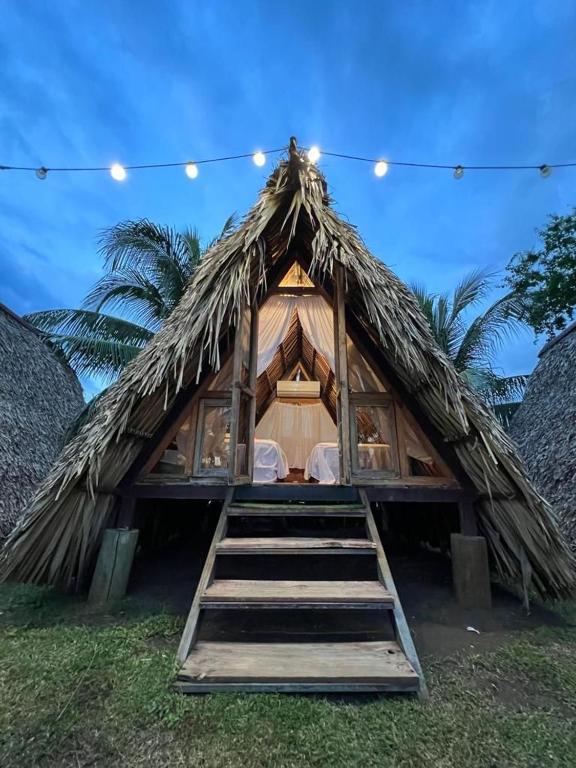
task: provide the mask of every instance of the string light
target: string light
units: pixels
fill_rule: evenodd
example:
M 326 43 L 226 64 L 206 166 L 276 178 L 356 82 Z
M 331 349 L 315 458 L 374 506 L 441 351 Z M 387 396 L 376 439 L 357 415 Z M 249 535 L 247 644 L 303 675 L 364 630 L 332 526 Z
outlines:
M 110 169 L 110 174 L 114 180 L 119 181 L 123 181 L 126 179 L 127 175 L 126 169 L 118 163 L 114 163 Z
M 386 175 L 388 171 L 388 163 L 382 159 L 375 163 L 374 172 L 377 177 L 382 177 Z
M 539 167 L 540 175 L 544 178 L 545 178 L 549 177 L 552 171 L 551 172 L 551 167 L 545 164 L 544 164 Z
M 318 147 L 314 145 L 308 150 L 308 158 L 310 162 L 315 163 L 320 159 L 321 155 L 321 153 Z
M 0 164 L 0 171 L 24 171 L 34 173 L 38 179 L 45 180 L 49 173 L 60 172 L 108 172 L 117 182 L 127 179 L 127 172 L 131 170 L 169 168 L 175 167 L 183 168 L 188 177 L 194 179 L 199 176 L 199 165 L 249 158 L 260 168 L 265 164 L 267 155 L 286 152 L 288 147 L 198 160 L 192 162 L 150 163 L 123 166 L 116 162 L 112 167 L 106 166 L 62 167 L 38 166 L 13 166 Z M 548 178 L 554 169 L 576 167 L 576 162 L 571 162 L 548 164 L 465 165 L 394 161 L 325 151 L 321 153 L 319 147 L 315 146 L 301 148 L 307 155 L 310 162 L 316 163 L 324 156 L 372 164 L 376 177 L 385 176 L 391 166 L 444 170 L 451 171 L 455 179 L 461 179 L 466 171 L 505 171 L 536 170 L 542 178 Z
M 190 162 L 185 165 L 185 172 L 188 178 L 192 179 L 196 179 L 199 174 L 199 170 L 197 164 Z

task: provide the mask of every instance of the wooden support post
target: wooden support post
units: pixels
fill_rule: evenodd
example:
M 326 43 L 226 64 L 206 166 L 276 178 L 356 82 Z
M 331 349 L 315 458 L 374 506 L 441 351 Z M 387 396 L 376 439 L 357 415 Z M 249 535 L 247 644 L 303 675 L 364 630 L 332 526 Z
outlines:
M 120 599 L 125 595 L 138 538 L 138 530 L 114 529 L 105 529 L 89 593 L 88 602 L 92 604 L 101 604 L 115 601 Z
M 491 592 L 487 545 L 485 538 L 480 536 L 472 536 L 455 533 L 451 535 L 451 547 L 453 578 L 455 593 L 458 603 L 463 607 L 467 608 L 486 609 L 491 607 Z
M 334 269 L 335 276 L 334 307 L 335 365 L 336 369 L 335 373 L 337 389 L 337 409 L 340 444 L 340 460 L 341 484 L 350 484 L 351 476 L 350 408 L 349 403 L 348 368 L 346 340 L 345 295 L 344 271 L 341 265 L 336 265 Z

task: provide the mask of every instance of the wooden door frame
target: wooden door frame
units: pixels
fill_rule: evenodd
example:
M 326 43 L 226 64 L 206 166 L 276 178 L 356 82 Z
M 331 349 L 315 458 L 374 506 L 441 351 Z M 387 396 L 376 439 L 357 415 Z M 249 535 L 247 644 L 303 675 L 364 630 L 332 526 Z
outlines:
M 245 305 L 241 311 L 234 343 L 234 359 L 231 414 L 230 445 L 230 457 L 228 479 L 230 485 L 252 484 L 254 455 L 254 442 L 256 407 L 256 381 L 258 346 L 258 307 L 255 301 Z M 244 399 L 249 398 L 247 415 L 248 421 L 245 442 L 245 472 L 240 473 L 237 465 L 238 461 L 239 432 L 241 409 L 245 406 Z M 242 371 L 246 341 L 243 324 L 245 312 L 250 312 L 250 319 L 247 336 L 248 352 L 249 357 L 248 366 L 248 381 L 246 385 L 242 380 Z
M 334 272 L 333 316 L 334 330 L 334 340 L 336 391 L 336 408 L 338 435 L 338 447 L 340 470 L 340 485 L 350 485 L 352 476 L 351 455 L 351 430 L 346 335 L 345 296 L 344 270 L 341 265 L 335 265 Z

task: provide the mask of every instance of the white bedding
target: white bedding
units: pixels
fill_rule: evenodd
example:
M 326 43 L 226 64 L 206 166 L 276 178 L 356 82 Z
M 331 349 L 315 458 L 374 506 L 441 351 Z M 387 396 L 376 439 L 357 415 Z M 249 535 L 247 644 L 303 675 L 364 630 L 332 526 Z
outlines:
M 253 483 L 269 483 L 274 482 L 279 479 L 283 479 L 289 474 L 289 467 L 286 455 L 279 444 L 273 440 L 256 438 L 254 442 L 254 462 Z

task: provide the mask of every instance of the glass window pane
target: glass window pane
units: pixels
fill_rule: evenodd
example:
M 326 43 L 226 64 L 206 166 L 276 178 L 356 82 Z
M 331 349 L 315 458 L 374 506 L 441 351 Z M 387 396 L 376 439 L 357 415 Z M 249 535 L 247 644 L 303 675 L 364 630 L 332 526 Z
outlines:
M 204 404 L 203 411 L 203 420 L 201 436 L 200 467 L 202 471 L 224 472 L 229 466 L 230 426 L 231 407 L 227 405 L 212 405 Z
M 359 471 L 380 471 L 395 472 L 395 437 L 392 407 L 388 404 L 380 405 L 359 405 L 355 407 L 357 435 L 358 439 L 357 452 L 357 463 Z

